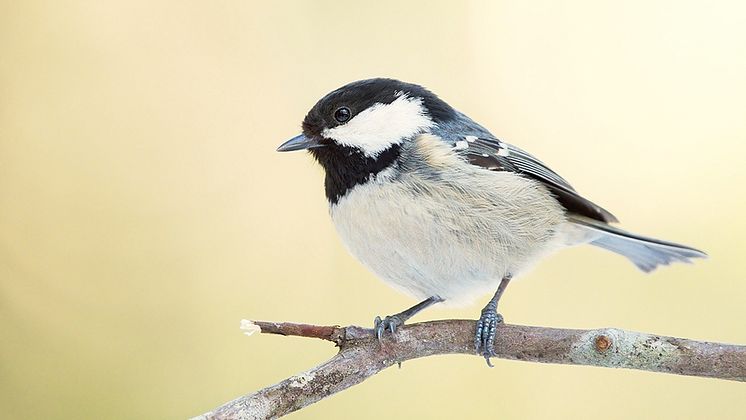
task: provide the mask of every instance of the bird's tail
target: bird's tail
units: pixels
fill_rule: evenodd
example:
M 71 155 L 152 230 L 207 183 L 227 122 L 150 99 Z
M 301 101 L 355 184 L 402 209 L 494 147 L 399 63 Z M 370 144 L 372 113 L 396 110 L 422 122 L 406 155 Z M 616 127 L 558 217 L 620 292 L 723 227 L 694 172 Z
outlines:
M 691 263 L 691 258 L 704 258 L 708 256 L 703 252 L 687 246 L 637 235 L 611 226 L 605 223 L 583 217 L 570 216 L 571 222 L 577 226 L 589 231 L 589 238 L 594 238 L 588 243 L 624 256 L 644 272 L 649 272 L 661 265 L 667 265 L 673 262 L 680 262 Z

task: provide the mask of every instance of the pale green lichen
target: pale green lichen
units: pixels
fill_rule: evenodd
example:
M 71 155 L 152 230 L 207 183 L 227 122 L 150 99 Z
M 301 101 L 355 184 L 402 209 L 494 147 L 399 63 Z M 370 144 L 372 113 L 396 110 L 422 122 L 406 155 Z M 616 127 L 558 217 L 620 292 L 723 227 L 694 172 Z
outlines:
M 584 334 L 572 346 L 570 353 L 570 359 L 575 363 L 609 367 L 617 367 L 639 369 L 643 368 L 648 369 L 658 370 L 676 363 L 680 356 L 679 347 L 657 336 L 618 329 L 609 328 L 590 331 Z M 598 349 L 596 344 L 598 336 L 605 336 L 610 344 L 606 349 Z
M 290 378 L 290 382 L 289 387 L 299 388 L 305 386 L 309 382 L 315 378 L 315 372 L 309 371 L 297 375 Z

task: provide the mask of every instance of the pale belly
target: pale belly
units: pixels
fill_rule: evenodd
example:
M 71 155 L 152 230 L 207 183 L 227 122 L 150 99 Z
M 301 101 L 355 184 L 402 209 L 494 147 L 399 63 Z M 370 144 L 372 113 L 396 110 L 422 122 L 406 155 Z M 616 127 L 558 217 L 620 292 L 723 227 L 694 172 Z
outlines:
M 357 186 L 331 208 L 332 219 L 343 242 L 352 254 L 379 277 L 396 288 L 418 299 L 439 296 L 449 305 L 469 304 L 475 298 L 494 291 L 502 278 L 509 274 L 516 275 L 530 267 L 537 258 L 561 246 L 557 233 L 565 221 L 563 210 L 547 191 L 532 181 L 482 170 L 468 177 L 471 191 L 482 191 L 467 198 L 454 179 L 435 191 L 424 189 L 416 175 L 402 176 L 397 182 Z

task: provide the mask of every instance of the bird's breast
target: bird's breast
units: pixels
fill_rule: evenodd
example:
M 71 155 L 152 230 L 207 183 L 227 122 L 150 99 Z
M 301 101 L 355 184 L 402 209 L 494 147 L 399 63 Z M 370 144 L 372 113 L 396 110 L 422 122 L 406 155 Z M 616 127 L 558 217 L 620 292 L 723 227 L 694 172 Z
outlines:
M 479 169 L 470 174 L 441 172 L 440 182 L 415 174 L 399 174 L 394 178 L 385 171 L 367 183 L 356 186 L 330 208 L 332 219 L 341 239 L 350 252 L 377 275 L 393 286 L 419 299 L 437 295 L 452 303 L 466 302 L 495 288 L 500 279 L 508 273 L 516 274 L 552 240 L 556 226 L 564 221 L 563 211 L 550 194 L 532 181 L 510 174 L 495 173 Z

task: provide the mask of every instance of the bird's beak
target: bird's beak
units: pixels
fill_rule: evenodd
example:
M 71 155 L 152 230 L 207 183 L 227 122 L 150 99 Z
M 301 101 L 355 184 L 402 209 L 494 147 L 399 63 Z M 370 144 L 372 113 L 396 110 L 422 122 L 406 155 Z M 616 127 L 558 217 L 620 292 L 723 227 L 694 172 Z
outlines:
M 277 148 L 277 151 L 282 152 L 301 150 L 309 149 L 313 148 L 324 147 L 324 144 L 322 144 L 315 138 L 309 138 L 302 134 L 296 136 L 282 144 Z

